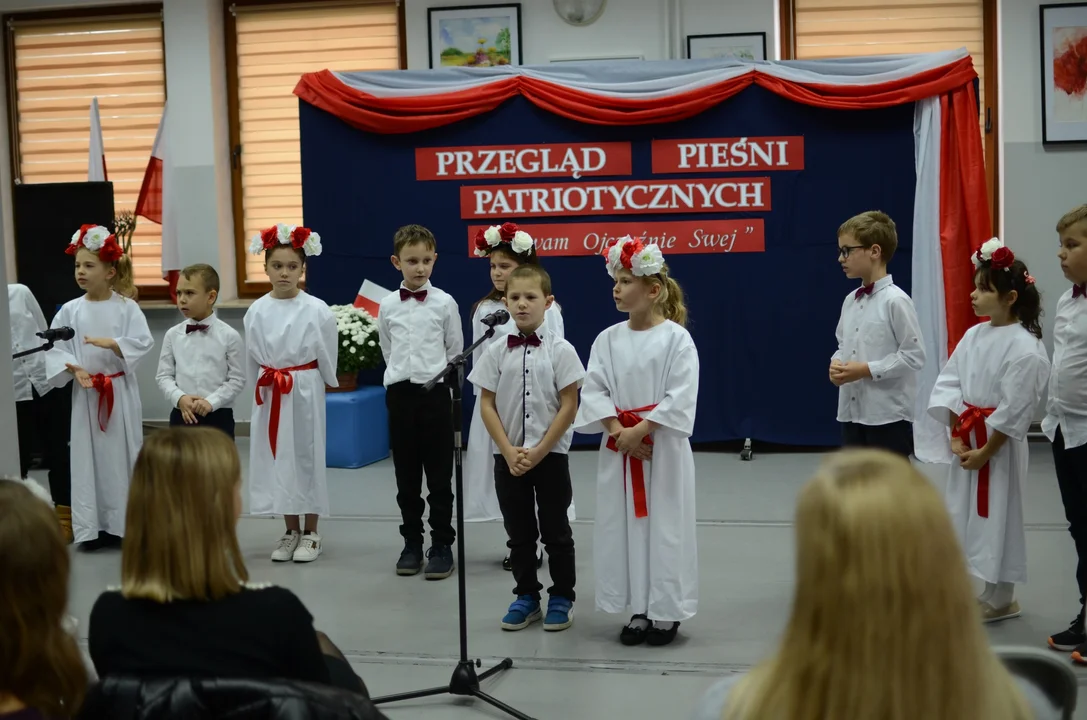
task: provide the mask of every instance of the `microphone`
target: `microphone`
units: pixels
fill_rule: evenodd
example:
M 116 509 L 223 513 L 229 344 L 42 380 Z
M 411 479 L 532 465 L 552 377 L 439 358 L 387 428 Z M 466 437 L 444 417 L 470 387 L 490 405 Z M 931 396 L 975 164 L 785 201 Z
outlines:
M 481 321 L 487 327 L 493 327 L 504 324 L 509 321 L 510 315 L 508 311 L 504 309 L 500 309 L 483 317 Z
M 61 327 L 57 328 L 50 328 L 43 332 L 36 333 L 36 336 L 44 339 L 48 342 L 54 342 L 59 340 L 66 341 L 73 339 L 75 335 L 74 329 L 67 327 Z

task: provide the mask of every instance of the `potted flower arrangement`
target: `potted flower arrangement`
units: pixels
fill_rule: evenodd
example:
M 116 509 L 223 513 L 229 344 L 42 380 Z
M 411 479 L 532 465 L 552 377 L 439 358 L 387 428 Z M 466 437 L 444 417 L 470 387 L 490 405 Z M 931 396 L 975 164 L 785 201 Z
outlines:
M 359 370 L 377 368 L 383 360 L 378 340 L 377 324 L 375 318 L 364 310 L 350 305 L 334 305 L 330 307 L 336 317 L 338 333 L 338 360 L 337 375 L 339 388 L 329 388 L 329 392 L 344 392 L 356 389 Z

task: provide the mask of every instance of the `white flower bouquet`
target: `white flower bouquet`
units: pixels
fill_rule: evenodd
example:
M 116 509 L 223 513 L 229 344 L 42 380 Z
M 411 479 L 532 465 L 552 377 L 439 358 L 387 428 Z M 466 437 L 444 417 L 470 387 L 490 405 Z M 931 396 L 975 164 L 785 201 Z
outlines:
M 381 364 L 383 358 L 379 344 L 376 319 L 364 310 L 350 305 L 334 305 L 330 307 L 336 317 L 338 334 L 338 373 L 357 374 L 360 370 L 376 368 Z

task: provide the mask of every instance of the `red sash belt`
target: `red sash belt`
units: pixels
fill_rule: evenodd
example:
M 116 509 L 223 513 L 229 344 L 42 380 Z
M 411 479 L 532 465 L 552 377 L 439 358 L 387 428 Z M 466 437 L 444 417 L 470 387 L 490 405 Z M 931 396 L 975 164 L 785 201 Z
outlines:
M 124 375 L 124 371 L 108 375 L 101 373 L 91 375 L 93 387 L 98 393 L 98 405 L 97 410 L 99 426 L 102 432 L 106 432 L 114 405 L 114 392 L 112 380 Z
M 630 468 L 635 513 L 635 517 L 640 518 L 647 517 L 648 513 L 645 488 L 643 463 L 641 459 L 629 456 L 625 457 L 623 465 L 624 482 L 626 486 L 627 464 Z M 658 405 L 654 404 L 647 406 L 627 411 L 616 408 L 616 416 L 623 428 L 632 428 L 642 421 L 640 413 L 651 412 Z M 610 450 L 618 452 L 614 437 L 609 437 L 606 446 Z M 642 443 L 652 444 L 652 437 L 646 436 Z
M 995 408 L 980 408 L 965 402 L 966 409 L 958 418 L 958 427 L 953 432 L 953 436 L 962 440 L 967 446 L 971 446 L 970 435 L 973 429 L 975 444 L 972 449 L 979 450 L 987 444 L 987 431 L 985 421 L 995 410 Z M 977 500 L 977 512 L 980 517 L 988 517 L 989 503 L 989 463 L 987 463 L 979 470 Z
M 263 404 L 261 389 L 271 385 L 272 391 L 271 411 L 269 419 L 268 430 L 269 439 L 273 457 L 276 457 L 278 430 L 279 426 L 282 395 L 289 394 L 293 388 L 293 377 L 291 373 L 298 371 L 318 369 L 318 361 L 314 360 L 309 363 L 284 369 L 275 369 L 265 366 L 261 366 L 263 372 L 258 381 L 255 390 L 255 399 L 258 406 Z

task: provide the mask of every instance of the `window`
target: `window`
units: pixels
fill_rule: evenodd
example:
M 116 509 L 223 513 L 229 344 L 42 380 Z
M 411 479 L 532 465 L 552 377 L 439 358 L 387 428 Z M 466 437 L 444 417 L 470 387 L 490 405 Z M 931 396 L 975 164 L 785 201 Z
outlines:
M 91 101 L 98 98 L 108 179 L 114 184 L 115 211 L 134 209 L 165 101 L 164 49 L 161 8 L 140 7 L 141 12 L 115 10 L 113 15 L 72 16 L 12 16 L 8 25 L 9 94 L 11 107 L 13 170 L 18 183 L 79 182 L 87 181 Z M 164 295 L 166 286 L 161 273 L 161 226 L 140 217 L 131 250 L 136 282 L 143 297 Z
M 993 228 L 997 229 L 997 196 L 995 184 L 997 158 L 996 95 L 997 86 L 996 49 L 996 0 L 897 0 L 892 4 L 876 0 L 781 0 L 781 31 L 783 56 L 787 58 L 812 59 L 889 54 L 908 54 L 951 50 L 965 47 L 971 55 L 979 77 L 980 124 L 982 128 Z
M 292 93 L 302 73 L 324 70 L 358 71 L 400 69 L 406 65 L 403 32 L 403 2 L 385 0 L 376 2 L 284 4 L 260 3 L 231 5 L 227 11 L 228 79 L 231 102 L 231 140 L 233 156 L 235 234 L 237 243 L 239 293 L 250 296 L 268 291 L 268 285 L 261 257 L 246 254 L 247 238 L 277 222 L 300 223 L 303 218 L 302 205 L 298 98 Z

